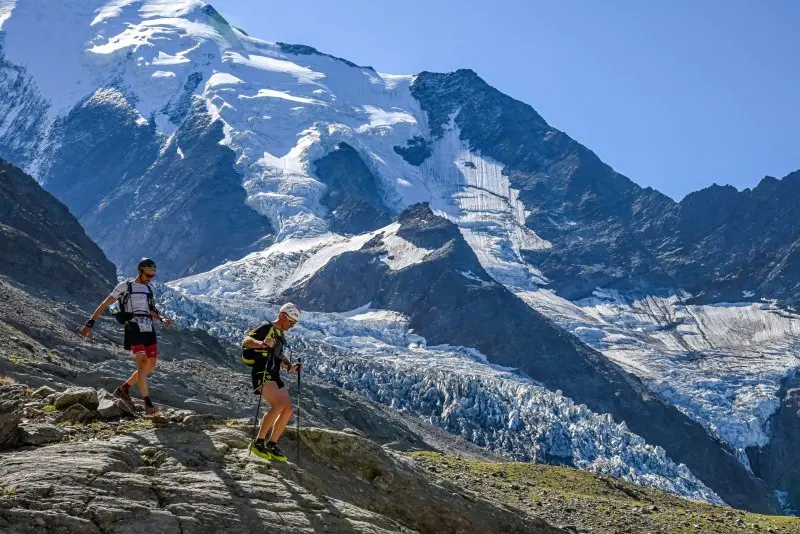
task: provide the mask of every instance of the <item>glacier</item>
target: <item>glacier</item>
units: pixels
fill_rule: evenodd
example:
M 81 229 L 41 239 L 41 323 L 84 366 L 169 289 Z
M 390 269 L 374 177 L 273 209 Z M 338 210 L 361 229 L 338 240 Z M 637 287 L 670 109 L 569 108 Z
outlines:
M 574 302 L 560 298 L 551 291 L 541 288 L 534 291 L 517 291 L 518 295 L 536 309 L 644 381 L 649 389 L 704 426 L 710 433 L 731 444 L 743 464 L 749 466 L 746 448 L 766 445 L 770 440 L 768 419 L 779 407 L 778 393 L 786 380 L 794 376 L 800 368 L 800 350 L 794 340 L 800 331 L 800 316 L 767 302 L 757 302 L 702 305 L 685 304 L 689 294 L 631 296 L 608 290 L 596 290 L 593 297 Z
M 682 303 L 689 295 L 631 297 L 612 291 L 596 290 L 594 298 L 571 302 L 536 284 L 534 274 L 525 288 L 516 287 L 506 277 L 506 284 L 528 304 L 639 378 L 658 396 L 701 424 L 712 434 L 730 444 L 743 464 L 749 467 L 746 448 L 766 445 L 770 439 L 768 421 L 779 405 L 778 394 L 785 380 L 800 370 L 800 353 L 792 341 L 800 330 L 799 316 L 768 303 L 689 305 Z M 330 234 L 326 237 L 287 240 L 241 259 L 175 282 L 176 286 L 196 297 L 206 296 L 219 300 L 227 299 L 227 309 L 245 305 L 246 294 L 268 299 L 307 279 L 335 256 L 349 250 L 356 250 L 380 232 L 384 234 L 384 242 L 397 248 L 381 260 L 398 268 L 414 261 L 424 261 L 424 249 L 408 250 L 396 233 L 397 224 L 373 232 L 349 238 Z M 526 277 L 531 273 L 522 265 L 508 270 L 509 261 L 499 265 L 488 252 L 478 256 L 487 272 Z M 474 273 L 466 272 L 463 276 L 476 280 Z
M 346 313 L 304 313 L 303 320 L 290 334 L 291 354 L 303 358 L 306 372 L 338 386 L 417 417 L 513 460 L 564 464 L 597 473 L 619 477 L 635 483 L 668 491 L 690 498 L 720 504 L 722 500 L 692 474 L 688 468 L 669 459 L 661 447 L 652 446 L 607 414 L 598 414 L 562 395 L 516 374 L 515 370 L 489 364 L 484 356 L 474 349 L 444 345 L 428 346 L 424 339 L 408 329 L 408 320 L 399 313 L 365 307 Z M 232 307 L 231 299 L 192 293 L 196 285 L 175 281 L 158 291 L 165 309 L 183 325 L 204 329 L 231 342 L 239 342 L 243 333 L 255 323 L 275 316 L 279 307 L 257 297 Z

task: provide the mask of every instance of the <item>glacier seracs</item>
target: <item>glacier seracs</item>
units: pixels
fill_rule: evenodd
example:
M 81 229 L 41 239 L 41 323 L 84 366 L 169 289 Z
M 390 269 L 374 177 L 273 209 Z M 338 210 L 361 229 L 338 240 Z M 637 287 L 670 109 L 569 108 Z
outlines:
M 514 460 L 559 463 L 598 473 L 607 474 L 695 499 L 716 503 L 722 502 L 717 495 L 694 476 L 685 465 L 678 465 L 666 456 L 663 448 L 652 446 L 607 414 L 599 414 L 508 369 L 492 365 L 476 349 L 448 346 L 427 346 L 424 339 L 409 332 L 406 318 L 395 312 L 370 309 L 366 306 L 349 313 L 305 313 L 302 323 L 291 334 L 293 355 L 303 357 L 308 372 L 331 383 L 424 420 Z M 232 304 L 231 299 L 193 295 L 177 280 L 162 295 L 166 308 L 188 326 L 203 328 L 219 336 L 238 343 L 244 330 L 256 322 L 274 317 L 278 307 L 258 298 Z

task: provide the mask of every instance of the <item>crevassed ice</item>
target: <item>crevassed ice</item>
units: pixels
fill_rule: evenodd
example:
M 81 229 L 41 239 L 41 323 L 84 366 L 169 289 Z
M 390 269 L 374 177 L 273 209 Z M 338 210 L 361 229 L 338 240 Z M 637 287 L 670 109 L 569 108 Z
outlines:
M 651 390 L 701 424 L 710 432 L 732 445 L 742 463 L 749 467 L 745 449 L 751 446 L 764 446 L 770 439 L 767 421 L 779 406 L 778 393 L 785 378 L 800 369 L 800 352 L 792 341 L 800 332 L 800 321 L 797 316 L 766 303 L 687 305 L 680 294 L 665 297 L 645 296 L 627 296 L 616 291 L 596 290 L 594 296 L 575 303 L 562 299 L 549 290 L 541 289 L 536 291 L 516 290 L 517 294 L 533 307 L 643 380 Z
M 347 314 L 305 313 L 301 326 L 292 331 L 292 339 L 302 338 L 302 352 L 295 341 L 294 354 L 301 354 L 310 373 L 378 402 L 419 417 L 477 444 L 516 460 L 564 463 L 589 471 L 617 476 L 636 483 L 669 491 L 691 498 L 717 503 L 722 501 L 683 465 L 677 465 L 665 455 L 664 450 L 650 445 L 606 414 L 597 414 L 556 392 L 550 391 L 505 369 L 492 366 L 476 350 L 449 346 L 425 347 L 418 336 L 409 335 L 405 318 L 393 312 L 362 308 Z M 206 328 L 218 335 L 238 342 L 243 331 L 255 322 L 274 317 L 278 307 L 250 299 L 231 305 L 231 299 L 190 297 L 177 281 L 164 297 L 165 307 L 192 326 Z

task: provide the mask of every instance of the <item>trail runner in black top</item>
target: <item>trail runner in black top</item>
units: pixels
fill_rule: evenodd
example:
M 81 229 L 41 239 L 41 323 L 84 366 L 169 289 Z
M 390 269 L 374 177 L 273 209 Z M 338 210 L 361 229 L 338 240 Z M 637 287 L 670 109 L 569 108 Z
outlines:
M 266 459 L 273 458 L 280 461 L 287 461 L 286 457 L 277 444 L 293 412 L 290 396 L 280 377 L 280 368 L 288 369 L 293 374 L 302 369 L 302 363 L 292 365 L 286 354 L 284 332 L 292 328 L 300 319 L 301 311 L 297 306 L 291 303 L 285 303 L 280 309 L 278 317 L 275 321 L 265 323 L 249 331 L 242 341 L 242 358 L 245 363 L 252 366 L 252 383 L 254 392 L 261 395 L 270 406 L 270 410 L 264 415 L 257 437 L 250 445 L 250 450 L 255 454 Z M 265 441 L 269 431 L 269 439 Z

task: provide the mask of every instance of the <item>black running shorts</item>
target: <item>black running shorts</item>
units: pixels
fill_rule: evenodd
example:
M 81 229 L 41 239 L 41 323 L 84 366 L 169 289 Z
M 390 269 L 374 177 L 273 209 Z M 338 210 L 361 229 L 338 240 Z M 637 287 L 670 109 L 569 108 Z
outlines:
M 281 360 L 275 357 L 267 359 L 257 360 L 252 367 L 251 375 L 254 394 L 260 394 L 263 383 L 269 381 L 275 382 L 279 389 L 283 389 L 285 386 L 280 377 L 280 368 Z
M 151 332 L 141 332 L 137 323 L 133 321 L 130 321 L 125 324 L 124 333 L 124 347 L 126 350 L 130 350 L 132 346 L 149 346 L 157 344 L 157 337 L 153 326 Z

